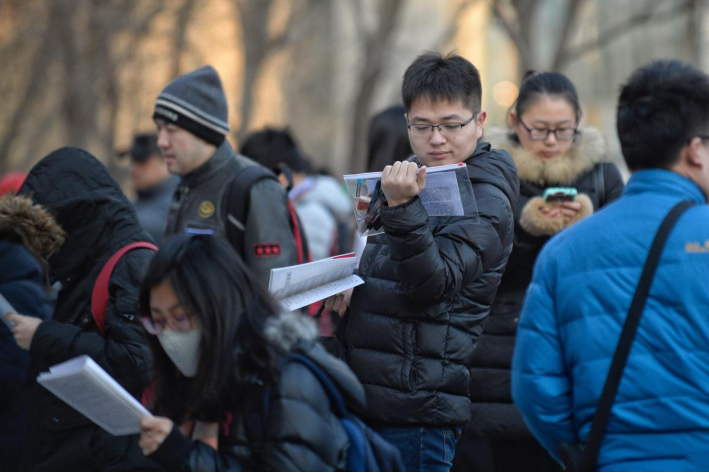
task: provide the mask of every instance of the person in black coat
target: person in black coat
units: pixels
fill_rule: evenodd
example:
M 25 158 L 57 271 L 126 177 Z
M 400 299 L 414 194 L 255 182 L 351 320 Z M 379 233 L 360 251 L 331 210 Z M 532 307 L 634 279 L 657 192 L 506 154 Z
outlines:
M 130 204 L 104 166 L 93 156 L 77 148 L 61 148 L 43 159 L 31 170 L 18 195 L 31 197 L 32 201 L 48 211 L 67 236 L 59 251 L 43 255 L 48 260 L 50 280 L 61 282 L 52 320 L 43 320 L 25 315 L 9 316 L 17 325 L 12 328 L 17 343 L 29 352 L 31 364 L 29 378 L 33 379 L 51 366 L 81 355 L 89 355 L 135 397 L 139 397 L 149 380 L 151 367 L 151 358 L 138 317 L 138 289 L 144 268 L 153 254 L 151 250 L 137 249 L 127 254 L 117 263 L 109 283 L 109 295 L 103 336 L 99 331 L 91 312 L 91 295 L 97 276 L 109 258 L 127 244 L 140 241 L 151 241 L 149 235 L 142 229 Z M 139 452 L 135 436 L 113 437 L 36 383 L 32 393 L 26 468 L 31 470 L 82 471 L 141 469 L 152 468 Z
M 544 244 L 553 236 L 605 206 L 621 195 L 624 185 L 618 168 L 609 162 L 606 143 L 599 131 L 592 128 L 578 129 L 581 112 L 577 92 L 569 79 L 558 73 L 531 73 L 521 86 L 517 103 L 510 112 L 511 130 L 487 129 L 483 137 L 495 147 L 508 151 L 517 165 L 520 182 L 520 197 L 515 208 L 515 224 L 514 247 L 488 320 L 473 357 L 470 385 L 472 403 L 470 423 L 466 426 L 461 443 L 463 453 L 456 458 L 455 469 L 459 471 L 538 471 L 557 470 L 558 466 L 533 437 L 512 401 L 510 385 L 510 371 L 518 321 L 527 288 L 531 280 L 534 263 Z M 543 196 L 545 189 L 554 187 L 574 188 L 578 195 L 570 202 L 546 202 Z
M 0 196 L 0 279 L 0 293 L 18 312 L 45 320 L 51 316 L 53 305 L 49 295 L 43 266 L 38 259 L 59 247 L 63 241 L 62 231 L 57 226 L 53 232 L 59 237 L 55 240 L 43 241 L 32 234 L 23 234 L 21 229 L 22 221 L 14 217 L 32 207 L 30 199 L 17 199 L 10 195 Z M 15 471 L 21 468 L 22 455 L 25 447 L 28 420 L 29 402 L 27 392 L 31 383 L 27 378 L 27 371 L 29 367 L 29 353 L 17 345 L 10 330 L 4 323 L 0 323 L 0 404 L 0 463 L 4 471 Z
M 225 241 L 215 236 L 179 235 L 167 239 L 151 264 L 141 288 L 141 307 L 155 365 L 155 382 L 146 403 L 156 416 L 142 420 L 140 445 L 145 455 L 169 471 L 345 471 L 350 441 L 345 429 L 332 411 L 328 395 L 316 377 L 302 364 L 287 361 L 290 353 L 304 354 L 324 371 L 337 387 L 351 412 L 363 411 L 365 404 L 364 390 L 355 376 L 343 362 L 327 354 L 317 340 L 317 328 L 311 319 L 298 313 L 281 313 L 264 289 L 260 287 L 241 259 Z M 268 410 L 263 406 L 266 395 L 270 400 Z
M 409 471 L 447 471 L 451 466 L 457 440 L 470 415 L 468 367 L 483 323 L 488 314 L 512 247 L 513 213 L 519 186 L 514 163 L 506 152 L 491 149 L 490 144 L 478 142 L 486 116 L 481 107 L 481 86 L 478 72 L 470 62 L 456 55 L 425 54 L 416 59 L 405 73 L 402 91 L 414 160 L 385 167 L 381 185 L 388 204 L 381 207 L 380 215 L 385 233 L 374 238 L 370 237 L 361 259 L 359 272 L 366 282 L 353 290 L 349 312 L 344 318 L 339 331 L 344 337 L 347 361 L 366 388 L 368 407 L 366 419 L 376 425 L 383 437 L 398 446 Z M 464 217 L 429 218 L 418 194 L 425 185 L 426 170 L 431 167 L 465 162 L 469 177 L 459 184 L 461 190 L 470 185 L 474 193 L 461 192 Z M 346 302 L 344 294 L 327 303 L 335 309 L 342 309 Z

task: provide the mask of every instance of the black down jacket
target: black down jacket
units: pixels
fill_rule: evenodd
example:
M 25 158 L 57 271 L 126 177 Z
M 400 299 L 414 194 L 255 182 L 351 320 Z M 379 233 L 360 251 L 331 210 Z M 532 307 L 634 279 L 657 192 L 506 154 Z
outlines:
M 187 439 L 180 432 L 177 426 L 150 458 L 170 471 L 345 471 L 349 439 L 341 423 L 332 411 L 327 393 L 312 373 L 302 364 L 291 362 L 282 366 L 275 385 L 271 391 L 271 399 L 264 426 L 263 451 L 256 456 L 251 447 L 254 440 L 247 433 L 245 416 L 254 414 L 262 404 L 252 410 L 245 408 L 244 403 L 237 401 L 220 429 L 217 451 L 201 442 Z M 267 339 L 284 354 L 295 352 L 305 354 L 328 375 L 339 391 L 351 412 L 361 412 L 365 405 L 364 389 L 346 364 L 328 354 L 317 341 L 317 329 L 310 319 L 295 313 L 286 313 L 269 320 L 265 334 Z
M 538 208 L 546 187 L 574 187 L 579 192 L 576 201 L 583 205 L 576 219 L 587 217 L 620 196 L 624 187 L 620 172 L 614 164 L 609 163 L 605 141 L 598 131 L 591 128 L 582 131 L 566 154 L 545 162 L 522 148 L 517 139 L 506 130 L 493 129 L 485 131 L 485 137 L 496 147 L 508 151 L 516 163 L 520 180 L 520 196 L 515 209 L 515 225 L 514 246 L 492 310 L 474 355 L 471 371 L 471 398 L 473 402 L 470 422 L 463 436 L 515 439 L 532 437 L 513 403 L 510 388 L 510 370 L 519 317 L 527 288 L 531 280 L 534 263 L 543 246 L 552 236 L 575 222 L 553 226 L 538 215 Z
M 51 366 L 81 355 L 89 355 L 134 396 L 139 397 L 150 378 L 151 358 L 139 319 L 138 290 L 143 271 L 153 254 L 151 250 L 137 249 L 125 255 L 115 268 L 109 284 L 110 298 L 106 314 L 105 337 L 99 333 L 91 313 L 91 295 L 95 280 L 105 263 L 118 250 L 131 242 L 152 240 L 139 224 L 135 212 L 117 184 L 98 160 L 84 151 L 73 148 L 63 148 L 47 156 L 32 169 L 20 191 L 20 195 L 27 195 L 50 212 L 67 235 L 62 248 L 48 259 L 50 277 L 62 283 L 52 319 L 40 324 L 30 345 L 30 375 L 33 379 Z M 35 383 L 29 422 L 28 449 L 28 469 L 61 471 L 84 470 L 150 469 L 138 448 L 135 437 L 113 437 L 43 388 Z
M 489 143 L 478 143 L 475 153 L 466 162 L 479 214 L 476 223 L 432 225 L 418 196 L 403 205 L 382 208 L 381 216 L 386 234 L 370 239 L 361 259 L 360 272 L 367 282 L 354 290 L 344 333 L 347 360 L 364 386 L 367 394 L 367 420 L 374 424 L 398 425 L 461 426 L 467 422 L 470 412 L 468 367 L 484 321 L 488 314 L 512 248 L 513 230 L 513 210 L 518 196 L 519 184 L 514 163 L 505 151 L 491 150 Z M 463 203 L 467 216 L 474 212 L 473 198 Z

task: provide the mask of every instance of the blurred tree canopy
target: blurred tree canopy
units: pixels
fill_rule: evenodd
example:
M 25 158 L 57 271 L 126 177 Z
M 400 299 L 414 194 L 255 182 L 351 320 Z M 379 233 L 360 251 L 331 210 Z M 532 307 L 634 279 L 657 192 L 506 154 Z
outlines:
M 484 102 L 493 123 L 502 124 L 508 104 L 493 99 L 490 90 L 501 81 L 517 83 L 526 69 L 558 70 L 569 74 L 589 108 L 588 119 L 609 133 L 617 85 L 635 68 L 658 54 L 677 57 L 701 66 L 704 60 L 706 0 L 448 0 L 437 2 L 417 0 L 0 0 L 0 95 L 5 111 L 0 116 L 0 175 L 12 169 L 27 170 L 51 150 L 67 145 L 84 147 L 116 171 L 115 151 L 128 146 L 134 133 L 152 130 L 152 105 L 159 91 L 174 77 L 210 62 L 221 74 L 230 103 L 231 141 L 236 145 L 250 132 L 265 125 L 290 127 L 316 165 L 339 173 L 364 170 L 368 121 L 375 112 L 400 101 L 400 82 L 407 65 L 424 50 L 457 51 L 478 66 L 483 76 Z

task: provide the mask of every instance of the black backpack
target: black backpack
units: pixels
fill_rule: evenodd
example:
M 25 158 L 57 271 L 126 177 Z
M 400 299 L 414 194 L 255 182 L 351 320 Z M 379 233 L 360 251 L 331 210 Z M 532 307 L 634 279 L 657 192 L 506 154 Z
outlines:
M 360 419 L 348 411 L 344 400 L 336 386 L 325 372 L 307 356 L 300 354 L 290 354 L 284 361 L 284 365 L 291 362 L 298 363 L 306 367 L 318 380 L 328 396 L 332 411 L 338 418 L 350 441 L 346 461 L 346 471 L 356 472 L 363 471 L 386 471 L 397 472 L 406 471 L 399 450 L 384 439 Z M 257 458 L 262 452 L 265 441 L 265 434 L 269 412 L 271 391 L 268 387 L 262 386 L 248 392 L 246 403 L 245 427 L 252 451 Z
M 252 185 L 264 179 L 272 179 L 278 182 L 276 175 L 271 171 L 259 165 L 251 165 L 242 167 L 228 186 L 226 197 L 227 220 L 226 227 L 226 238 L 242 257 L 245 255 L 245 227 L 250 206 L 250 196 Z M 286 196 L 286 202 L 289 213 L 289 221 L 296 245 L 297 264 L 303 264 L 311 261 L 308 245 L 300 220 L 291 201 Z

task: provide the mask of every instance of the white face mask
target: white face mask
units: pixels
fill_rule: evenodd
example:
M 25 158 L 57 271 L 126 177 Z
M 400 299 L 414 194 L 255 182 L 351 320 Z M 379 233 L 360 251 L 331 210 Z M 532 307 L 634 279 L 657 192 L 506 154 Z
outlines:
M 183 375 L 190 378 L 196 375 L 199 362 L 199 345 L 201 338 L 201 328 L 196 328 L 186 332 L 180 332 L 168 330 L 157 336 L 159 342 L 168 356 Z

